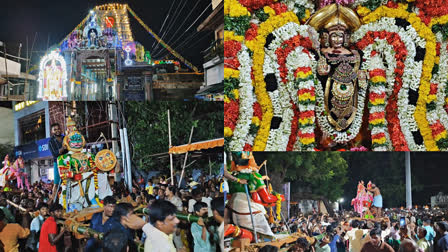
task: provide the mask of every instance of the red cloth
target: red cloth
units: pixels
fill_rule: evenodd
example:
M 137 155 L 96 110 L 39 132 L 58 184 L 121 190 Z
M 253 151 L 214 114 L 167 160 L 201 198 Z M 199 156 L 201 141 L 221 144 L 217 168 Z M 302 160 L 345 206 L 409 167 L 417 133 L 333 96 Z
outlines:
M 50 244 L 48 236 L 49 234 L 53 234 L 57 235 L 57 224 L 54 218 L 55 217 L 49 217 L 43 224 L 41 230 L 39 242 L 39 252 L 57 252 L 56 246 Z

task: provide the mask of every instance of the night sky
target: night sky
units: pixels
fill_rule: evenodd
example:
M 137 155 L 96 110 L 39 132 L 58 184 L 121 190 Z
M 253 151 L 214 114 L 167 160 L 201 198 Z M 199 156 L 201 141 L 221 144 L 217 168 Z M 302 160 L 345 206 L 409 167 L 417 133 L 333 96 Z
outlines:
M 6 42 L 8 51 L 16 51 L 22 42 L 22 57 L 26 52 L 26 36 L 28 36 L 28 46 L 31 51 L 31 44 L 37 31 L 37 39 L 33 50 L 41 56 L 47 48 L 47 44 L 53 45 L 58 43 L 76 27 L 88 14 L 94 6 L 109 3 L 127 3 L 146 24 L 160 37 L 165 32 L 164 41 L 197 67 L 201 69 L 203 62 L 203 56 L 200 52 L 208 48 L 214 39 L 213 31 L 197 33 L 196 29 L 208 16 L 212 11 L 211 0 L 130 0 L 126 1 L 84 0 L 71 0 L 63 1 L 53 0 L 39 1 L 7 0 L 2 2 L 0 20 L 0 41 Z M 135 40 L 143 44 L 146 51 L 152 47 L 155 41 L 132 16 L 128 14 Z M 205 12 L 190 29 L 187 33 L 183 33 L 205 9 Z M 168 14 L 170 15 L 165 24 L 165 28 L 161 30 L 163 22 Z M 41 59 L 33 53 L 33 61 Z M 191 41 L 177 48 L 185 40 Z M 176 7 L 178 14 L 174 15 Z M 191 16 L 187 17 L 191 10 Z M 178 42 L 172 43 L 179 38 Z M 169 58 L 176 59 L 170 55 Z M 161 56 L 166 54 L 161 52 Z M 167 29 L 170 23 L 171 27 Z

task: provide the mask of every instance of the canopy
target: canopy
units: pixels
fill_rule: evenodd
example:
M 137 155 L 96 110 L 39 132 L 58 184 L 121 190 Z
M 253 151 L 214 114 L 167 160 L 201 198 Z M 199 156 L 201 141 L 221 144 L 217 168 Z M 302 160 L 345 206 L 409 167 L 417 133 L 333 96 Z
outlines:
M 208 149 L 218 147 L 224 146 L 224 138 L 218 138 L 220 139 L 216 139 L 204 141 L 188 144 L 178 146 L 174 146 L 169 149 L 169 153 L 176 154 L 180 154 L 188 152 L 193 151 L 204 149 Z

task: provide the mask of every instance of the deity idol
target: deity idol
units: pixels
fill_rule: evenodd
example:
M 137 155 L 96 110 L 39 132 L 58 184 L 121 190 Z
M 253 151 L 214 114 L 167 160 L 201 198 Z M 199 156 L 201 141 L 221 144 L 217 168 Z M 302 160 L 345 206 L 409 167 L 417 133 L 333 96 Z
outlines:
M 309 25 L 315 28 L 320 34 L 320 45 L 318 65 L 318 77 L 323 86 L 325 93 L 324 92 L 325 109 L 328 122 L 338 131 L 344 131 L 349 127 L 355 118 L 358 107 L 358 90 L 367 88 L 367 79 L 366 72 L 360 69 L 361 58 L 359 54 L 356 50 L 350 50 L 350 33 L 359 28 L 361 24 L 355 12 L 348 8 L 336 4 L 332 4 L 325 7 L 316 12 L 310 20 Z
M 7 154 L 4 159 L 3 163 L 3 167 L 0 171 L 0 187 L 5 187 L 7 179 L 8 181 L 11 174 L 11 170 L 10 170 L 11 165 L 9 159 L 9 155 Z

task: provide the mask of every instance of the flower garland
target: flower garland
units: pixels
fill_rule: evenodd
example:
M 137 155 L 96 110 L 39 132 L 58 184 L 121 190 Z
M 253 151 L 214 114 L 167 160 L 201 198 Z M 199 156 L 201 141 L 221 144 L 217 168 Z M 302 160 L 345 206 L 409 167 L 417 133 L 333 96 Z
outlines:
M 252 94 L 253 90 L 251 77 L 250 73 L 252 62 L 247 48 L 244 44 L 241 51 L 238 54 L 238 60 L 241 64 L 239 68 L 240 73 L 239 78 L 240 86 L 238 90 L 240 100 L 239 106 L 239 110 L 238 123 L 234 129 L 232 139 L 230 145 L 229 143 L 230 150 L 242 150 L 246 143 L 246 138 L 249 133 L 250 128 L 252 120 L 251 119 L 253 112 L 253 103 Z
M 384 69 L 384 65 L 381 58 L 377 55 L 372 58 L 370 63 L 369 80 L 370 89 L 369 98 L 369 129 L 371 130 L 372 146 L 373 151 L 385 151 L 389 150 L 390 142 L 387 130 L 387 123 L 385 115 L 386 99 L 386 73 Z
M 315 85 L 314 76 L 311 67 L 298 67 L 294 75 L 296 78 L 295 86 L 296 85 L 298 89 L 297 93 L 299 105 L 299 129 L 298 135 L 300 142 L 301 146 L 301 150 L 306 150 L 310 151 L 314 149 L 315 145 L 315 136 L 314 132 L 315 126 L 315 116 L 314 107 L 316 100 L 314 83 Z
M 253 84 L 255 89 L 256 98 L 260 105 L 263 113 L 263 118 L 260 124 L 260 128 L 257 135 L 254 140 L 253 151 L 262 151 L 265 149 L 267 140 L 269 135 L 270 126 L 273 115 L 272 103 L 266 90 L 266 83 L 264 80 L 263 70 L 264 54 L 264 46 L 266 42 L 266 38 L 273 30 L 291 22 L 299 23 L 297 16 L 291 12 L 286 12 L 279 15 L 273 16 L 260 25 L 258 29 L 258 34 L 256 38 L 249 43 L 245 44 L 254 52 L 253 59 L 253 68 L 254 80 Z

